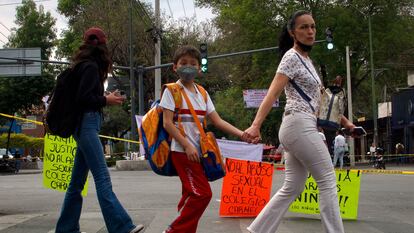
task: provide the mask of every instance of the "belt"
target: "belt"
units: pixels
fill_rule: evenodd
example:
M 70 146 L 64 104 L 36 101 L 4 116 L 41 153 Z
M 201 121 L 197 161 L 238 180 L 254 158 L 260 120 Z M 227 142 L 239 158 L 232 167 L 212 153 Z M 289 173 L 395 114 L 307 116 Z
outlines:
M 291 115 L 295 113 L 302 113 L 311 115 L 315 117 L 316 117 L 316 115 L 305 112 L 303 112 L 295 110 L 288 110 L 284 112 L 283 116 L 286 117 L 286 116 Z
M 294 112 L 299 112 L 297 111 L 292 110 L 288 110 L 284 112 L 284 116 L 287 116 L 296 113 Z

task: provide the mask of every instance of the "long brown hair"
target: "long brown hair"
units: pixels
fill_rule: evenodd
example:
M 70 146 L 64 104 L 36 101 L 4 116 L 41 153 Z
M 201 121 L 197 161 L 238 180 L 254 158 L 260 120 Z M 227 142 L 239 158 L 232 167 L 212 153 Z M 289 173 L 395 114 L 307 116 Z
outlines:
M 100 73 L 101 81 L 104 82 L 107 78 L 108 74 L 112 69 L 112 61 L 107 47 L 106 44 L 100 44 L 96 45 L 84 43 L 79 48 L 72 58 L 72 67 L 76 66 L 79 63 L 84 61 L 89 60 L 97 62 L 99 69 L 99 75 Z

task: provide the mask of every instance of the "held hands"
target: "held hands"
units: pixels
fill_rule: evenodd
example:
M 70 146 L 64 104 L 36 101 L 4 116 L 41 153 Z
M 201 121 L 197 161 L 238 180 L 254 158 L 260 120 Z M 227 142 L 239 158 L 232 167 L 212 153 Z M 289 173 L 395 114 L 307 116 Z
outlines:
M 106 101 L 107 105 L 117 105 L 122 104 L 125 99 L 125 97 L 120 95 L 120 92 L 116 90 L 117 91 L 111 92 L 104 97 L 106 97 Z
M 242 137 L 241 135 L 241 140 L 242 140 L 248 143 L 252 143 L 257 144 L 261 139 L 260 131 L 259 127 L 255 126 L 251 125 L 253 126 L 251 126 L 243 132 Z

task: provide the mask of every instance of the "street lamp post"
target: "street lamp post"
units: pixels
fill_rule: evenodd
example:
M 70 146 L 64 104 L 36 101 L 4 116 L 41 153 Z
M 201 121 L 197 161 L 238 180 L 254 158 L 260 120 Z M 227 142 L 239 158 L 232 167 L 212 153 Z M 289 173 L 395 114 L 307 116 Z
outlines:
M 375 85 L 374 72 L 373 53 L 372 33 L 371 18 L 368 14 L 369 34 L 369 39 L 370 55 L 370 59 L 371 79 L 371 83 L 372 101 L 372 105 L 374 129 L 374 135 L 373 140 L 374 138 L 374 144 L 377 145 L 378 140 L 378 136 L 377 117 L 377 111 L 376 100 Z
M 377 145 L 378 139 L 377 115 L 376 95 L 375 90 L 374 70 L 373 53 L 372 33 L 371 16 L 364 13 L 362 11 L 350 4 L 351 7 L 364 16 L 368 17 L 369 37 L 369 42 L 370 58 L 371 82 L 372 102 L 372 114 L 374 126 L 374 134 L 373 136 L 374 144 Z

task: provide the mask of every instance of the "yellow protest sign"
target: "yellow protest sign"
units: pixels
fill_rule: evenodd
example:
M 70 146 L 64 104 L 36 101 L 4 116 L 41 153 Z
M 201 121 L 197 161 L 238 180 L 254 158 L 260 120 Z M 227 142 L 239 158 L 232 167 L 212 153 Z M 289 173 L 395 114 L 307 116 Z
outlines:
M 230 158 L 226 158 L 226 175 L 223 181 L 220 208 L 219 213 L 221 217 L 256 217 L 268 202 L 270 197 L 272 182 L 273 171 L 274 169 L 272 164 L 234 159 Z
M 360 187 L 361 175 L 361 170 L 337 170 L 336 173 L 337 183 L 338 199 L 342 218 L 349 219 L 357 219 Z M 292 212 L 302 213 L 307 214 L 318 214 L 320 213 L 318 204 L 319 192 L 317 184 L 310 174 L 305 184 L 305 188 L 301 195 L 292 203 L 289 209 Z
M 72 169 L 74 162 L 76 151 L 76 143 L 73 137 L 67 138 L 61 138 L 57 136 L 46 134 L 44 140 L 44 154 L 43 177 L 43 183 L 44 187 L 64 192 L 66 191 L 68 187 L 70 182 Z M 88 181 L 86 181 L 82 194 L 85 197 L 87 193 Z

